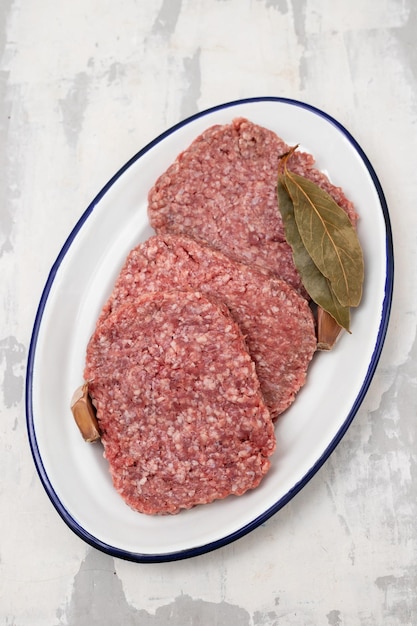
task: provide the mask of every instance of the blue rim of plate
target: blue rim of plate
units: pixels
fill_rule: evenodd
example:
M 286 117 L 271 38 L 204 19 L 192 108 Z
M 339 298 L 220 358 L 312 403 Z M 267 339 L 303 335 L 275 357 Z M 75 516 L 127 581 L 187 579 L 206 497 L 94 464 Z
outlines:
M 35 319 L 29 349 L 26 378 L 26 420 L 30 447 L 38 474 L 50 500 L 58 513 L 71 530 L 88 544 L 114 557 L 136 562 L 151 563 L 174 561 L 194 557 L 217 549 L 233 542 L 247 534 L 265 522 L 289 502 L 310 480 L 325 462 L 344 436 L 364 399 L 373 377 L 381 354 L 387 331 L 391 308 L 394 278 L 394 263 L 392 233 L 388 208 L 382 188 L 374 169 L 361 147 L 345 127 L 330 115 L 311 105 L 291 98 L 267 96 L 241 99 L 217 105 L 195 114 L 173 126 L 158 136 L 133 156 L 106 184 L 89 205 L 69 235 L 51 269 L 42 293 Z M 387 267 L 384 296 L 381 319 L 375 346 L 363 384 L 349 413 L 336 435 L 320 457 L 300 481 L 271 507 L 252 521 L 231 534 L 209 543 L 179 551 L 157 554 L 145 554 L 127 551 L 102 542 L 79 525 L 60 501 L 46 472 L 38 446 L 35 429 L 32 400 L 33 384 L 33 369 L 38 337 L 44 311 L 52 285 L 61 264 L 74 239 L 96 206 L 113 185 L 129 167 L 157 144 L 176 131 L 196 119 L 217 111 L 240 105 L 258 102 L 278 102 L 305 109 L 332 124 L 345 136 L 361 158 L 369 173 L 378 195 L 385 223 L 386 237 L 386 261 Z

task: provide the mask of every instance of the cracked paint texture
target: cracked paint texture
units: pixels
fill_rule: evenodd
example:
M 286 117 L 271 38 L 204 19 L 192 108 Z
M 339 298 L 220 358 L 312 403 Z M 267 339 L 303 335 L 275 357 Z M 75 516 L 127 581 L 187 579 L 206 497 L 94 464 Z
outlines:
M 414 0 L 352 0 L 348 4 L 322 0 L 158 0 L 154 2 L 94 0 L 38 0 L 35 4 L 4 0 L 0 7 L 0 142 L 0 232 L 1 306 L 0 363 L 0 624 L 6 626 L 163 625 L 310 626 L 396 626 L 417 624 L 416 429 L 417 232 L 415 158 L 417 139 L 417 61 L 415 41 L 417 10 Z M 115 559 L 84 544 L 62 523 L 45 494 L 32 463 L 25 427 L 24 378 L 33 320 L 47 275 L 67 236 L 91 200 L 121 165 L 156 136 L 185 117 L 221 102 L 260 95 L 284 96 L 306 101 L 334 115 L 359 141 L 376 170 L 388 201 L 394 237 L 396 274 L 391 323 L 377 372 L 358 415 L 329 460 L 298 496 L 268 522 L 232 545 L 194 559 L 164 564 L 135 564 Z

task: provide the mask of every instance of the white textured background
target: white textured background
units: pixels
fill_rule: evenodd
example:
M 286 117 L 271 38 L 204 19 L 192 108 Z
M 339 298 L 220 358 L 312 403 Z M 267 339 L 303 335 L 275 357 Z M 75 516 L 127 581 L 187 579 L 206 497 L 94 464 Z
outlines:
M 0 7 L 0 270 L 1 281 L 0 386 L 0 625 L 9 626 L 165 625 L 266 626 L 393 626 L 417 624 L 416 390 L 417 210 L 416 150 L 417 146 L 417 6 L 414 0 L 51 0 L 1 0 Z M 120 166 L 155 136 L 187 116 L 221 102 L 256 95 L 283 96 L 307 101 L 337 118 L 358 139 L 380 178 L 389 205 L 394 236 L 396 275 L 393 309 L 386 344 L 372 386 L 348 433 L 324 467 L 292 502 L 256 531 L 228 547 L 191 560 L 155 565 L 122 562 L 88 547 L 69 530 L 55 512 L 38 479 L 27 442 L 24 405 L 24 374 L 32 326 L 40 295 L 51 266 L 69 232 L 94 196 Z

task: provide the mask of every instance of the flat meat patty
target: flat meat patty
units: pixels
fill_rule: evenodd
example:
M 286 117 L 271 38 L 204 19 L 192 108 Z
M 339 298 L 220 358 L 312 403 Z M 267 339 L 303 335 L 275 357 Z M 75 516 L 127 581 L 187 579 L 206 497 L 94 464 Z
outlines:
M 259 265 L 268 269 L 287 281 L 302 292 L 300 276 L 294 265 L 291 250 L 285 240 L 282 220 L 277 203 L 277 182 L 279 157 L 288 152 L 289 146 L 273 132 L 240 117 L 228 125 L 211 127 L 195 140 L 157 180 L 148 197 L 148 212 L 150 223 L 158 233 L 171 232 L 186 234 L 203 241 L 245 263 Z M 326 176 L 314 167 L 314 158 L 309 154 L 296 151 L 288 162 L 289 169 L 311 180 L 327 191 L 347 213 L 354 224 L 357 216 L 352 204 L 344 195 L 341 189 L 331 184 Z
M 241 332 L 225 306 L 214 302 L 197 292 L 173 292 L 147 294 L 120 307 L 98 326 L 88 345 L 84 379 L 91 381 L 89 390 L 96 407 L 106 457 L 109 463 L 114 486 L 129 506 L 142 513 L 151 514 L 173 513 L 234 494 L 240 495 L 257 486 L 270 467 L 270 457 L 276 446 L 273 424 L 259 389 L 259 382 Z
M 289 406 L 306 380 L 307 369 L 316 348 L 316 341 L 314 320 L 307 301 L 287 283 L 266 272 L 238 262 L 210 247 L 180 235 L 165 234 L 151 237 L 130 252 L 116 282 L 112 293 L 99 318 L 98 325 L 112 312 L 125 303 L 134 300 L 143 293 L 173 289 L 183 289 L 198 290 L 225 303 L 244 334 L 250 354 L 255 363 L 263 395 L 274 419 Z

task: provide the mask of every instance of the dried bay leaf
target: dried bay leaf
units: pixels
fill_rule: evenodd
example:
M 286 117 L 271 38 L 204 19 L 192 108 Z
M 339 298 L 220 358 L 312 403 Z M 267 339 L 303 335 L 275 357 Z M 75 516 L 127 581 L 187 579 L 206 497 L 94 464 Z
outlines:
M 313 182 L 288 170 L 286 166 L 286 161 L 291 152 L 282 159 L 284 167 L 280 177 L 292 201 L 295 220 L 302 241 L 309 255 L 320 272 L 328 279 L 333 293 L 342 307 L 358 306 L 362 296 L 362 289 L 364 273 L 364 266 L 362 250 L 356 232 L 347 215 L 327 193 Z
M 278 179 L 278 202 L 283 221 L 286 239 L 292 249 L 294 262 L 297 269 L 301 276 L 304 287 L 314 302 L 330 314 L 339 326 L 349 331 L 350 325 L 350 307 L 342 306 L 337 299 L 332 291 L 329 281 L 319 270 L 311 258 L 305 247 L 300 235 L 295 219 L 293 202 L 287 189 L 285 177 L 280 173 Z

